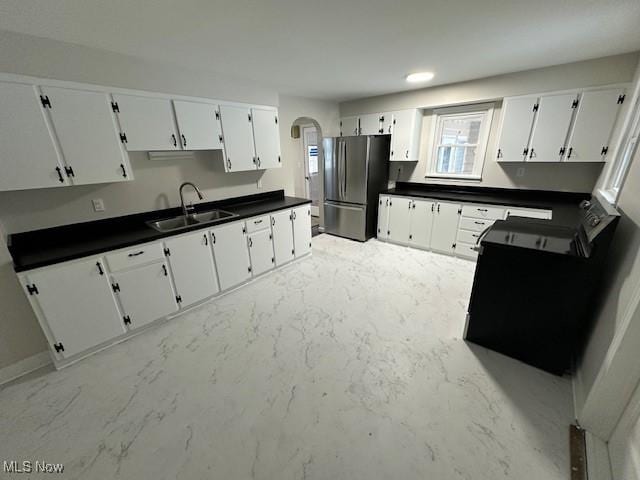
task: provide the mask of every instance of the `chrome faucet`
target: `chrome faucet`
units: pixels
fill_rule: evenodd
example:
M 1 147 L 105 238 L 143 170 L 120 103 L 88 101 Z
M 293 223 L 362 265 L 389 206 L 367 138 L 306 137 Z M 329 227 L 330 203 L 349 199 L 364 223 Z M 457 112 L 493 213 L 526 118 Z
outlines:
M 193 211 L 195 208 L 192 203 L 189 205 L 185 205 L 184 199 L 183 190 L 185 186 L 189 186 L 193 187 L 198 196 L 200 200 L 204 200 L 204 196 L 197 186 L 191 182 L 185 182 L 180 186 L 179 190 L 181 202 L 182 211 L 184 216 L 187 217 L 191 211 Z

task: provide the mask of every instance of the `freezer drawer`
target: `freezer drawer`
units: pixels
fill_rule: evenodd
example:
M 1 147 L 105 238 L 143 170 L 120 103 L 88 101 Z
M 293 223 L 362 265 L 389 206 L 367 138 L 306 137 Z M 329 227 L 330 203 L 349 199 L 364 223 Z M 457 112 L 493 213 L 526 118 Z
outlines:
M 332 234 L 361 241 L 366 241 L 366 206 L 343 205 L 334 203 L 324 202 L 325 233 Z

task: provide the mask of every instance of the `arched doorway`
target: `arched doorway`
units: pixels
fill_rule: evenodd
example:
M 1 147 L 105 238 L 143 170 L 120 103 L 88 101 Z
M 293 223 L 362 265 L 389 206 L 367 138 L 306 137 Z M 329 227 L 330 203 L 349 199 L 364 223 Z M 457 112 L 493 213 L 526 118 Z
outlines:
M 322 130 L 319 123 L 311 117 L 299 117 L 292 123 L 291 134 L 292 138 L 300 140 L 299 151 L 302 158 L 301 166 L 298 170 L 296 180 L 297 190 L 311 200 L 312 226 L 314 233 L 323 230 L 323 162 L 324 156 L 322 146 Z

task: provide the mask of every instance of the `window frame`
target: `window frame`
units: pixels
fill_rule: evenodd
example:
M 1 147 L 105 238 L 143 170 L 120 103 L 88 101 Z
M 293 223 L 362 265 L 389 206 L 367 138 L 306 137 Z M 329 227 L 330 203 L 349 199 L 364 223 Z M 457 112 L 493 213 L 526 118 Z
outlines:
M 623 134 L 618 143 L 614 159 L 606 174 L 606 179 L 599 191 L 599 192 L 611 205 L 616 206 L 621 191 L 629 171 L 632 162 L 638 150 L 640 143 L 640 96 L 636 94 L 634 97 L 634 103 L 629 112 Z
M 481 181 L 488 145 L 495 107 L 495 103 L 483 103 L 433 109 L 430 136 L 430 145 L 425 178 L 456 179 Z M 482 122 L 477 144 L 456 144 L 452 146 L 469 148 L 475 146 L 476 150 L 472 174 L 461 174 L 452 172 L 442 173 L 437 172 L 438 150 L 441 146 L 442 131 L 444 120 L 454 117 L 473 117 L 483 115 Z

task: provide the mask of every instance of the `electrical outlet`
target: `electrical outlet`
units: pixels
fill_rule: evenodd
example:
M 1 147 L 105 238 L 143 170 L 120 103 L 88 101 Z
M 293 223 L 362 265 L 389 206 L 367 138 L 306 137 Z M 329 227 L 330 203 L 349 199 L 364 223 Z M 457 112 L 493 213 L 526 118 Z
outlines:
M 95 212 L 101 212 L 105 211 L 105 207 L 103 199 L 93 199 L 92 202 L 93 208 Z
M 519 167 L 516 172 L 516 176 L 519 177 L 524 177 L 525 173 L 525 167 Z

